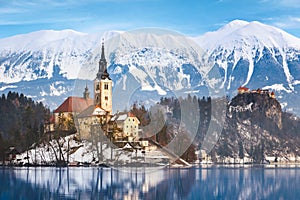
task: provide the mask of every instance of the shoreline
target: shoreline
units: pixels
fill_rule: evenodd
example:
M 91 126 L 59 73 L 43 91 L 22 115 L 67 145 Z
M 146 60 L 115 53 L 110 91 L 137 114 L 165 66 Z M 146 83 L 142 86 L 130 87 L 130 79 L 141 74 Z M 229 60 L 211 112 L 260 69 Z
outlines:
M 172 169 L 180 168 L 184 169 L 189 168 L 201 168 L 205 169 L 210 168 L 236 168 L 234 169 L 243 168 L 300 168 L 300 162 L 294 163 L 290 163 L 292 162 L 286 163 L 282 162 L 280 163 L 266 163 L 262 164 L 256 163 L 247 163 L 243 164 L 237 163 L 209 163 L 191 164 L 191 166 L 187 166 L 176 164 L 172 165 L 166 164 L 167 165 L 149 164 L 139 163 L 138 165 L 130 164 L 131 163 L 124 165 L 111 165 L 104 163 L 96 165 L 94 164 L 84 165 L 86 164 L 72 165 L 54 165 L 48 164 L 49 165 L 28 164 L 23 164 L 25 165 L 17 164 L 7 164 L 3 165 L 1 162 L 0 167 L 3 168 L 54 168 L 52 167 L 59 168 L 113 168 L 168 168 Z

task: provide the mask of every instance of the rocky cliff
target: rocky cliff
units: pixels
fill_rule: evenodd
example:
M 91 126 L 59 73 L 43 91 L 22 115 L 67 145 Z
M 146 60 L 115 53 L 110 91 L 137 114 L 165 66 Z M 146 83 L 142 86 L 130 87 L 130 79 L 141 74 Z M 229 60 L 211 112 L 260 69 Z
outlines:
M 217 162 L 242 162 L 242 161 L 262 163 L 267 161 L 274 162 L 280 161 L 289 162 L 294 162 L 299 160 L 300 152 L 300 120 L 293 115 L 282 111 L 281 107 L 279 102 L 267 92 L 265 93 L 250 93 L 237 94 L 228 104 L 226 120 L 222 133 L 217 143 L 211 153 L 212 159 Z

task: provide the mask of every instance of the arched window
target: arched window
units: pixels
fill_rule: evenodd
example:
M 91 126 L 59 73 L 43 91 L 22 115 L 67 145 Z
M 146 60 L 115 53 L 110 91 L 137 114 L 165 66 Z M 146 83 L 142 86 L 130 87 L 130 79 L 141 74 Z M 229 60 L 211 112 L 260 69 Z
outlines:
M 107 90 L 108 90 L 108 83 L 105 83 L 104 85 L 104 89 Z

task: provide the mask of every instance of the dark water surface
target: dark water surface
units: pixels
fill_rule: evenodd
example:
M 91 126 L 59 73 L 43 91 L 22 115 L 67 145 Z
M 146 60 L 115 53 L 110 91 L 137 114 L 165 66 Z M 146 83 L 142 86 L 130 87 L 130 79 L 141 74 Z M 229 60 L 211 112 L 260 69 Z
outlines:
M 300 199 L 300 168 L 296 167 L 265 167 L 261 166 L 253 167 L 243 167 L 213 166 L 214 167 L 180 168 L 146 169 L 139 169 L 133 168 L 121 169 L 83 167 L 73 168 L 40 167 L 34 168 L 0 168 L 0 199 L 86 199 L 176 199 Z

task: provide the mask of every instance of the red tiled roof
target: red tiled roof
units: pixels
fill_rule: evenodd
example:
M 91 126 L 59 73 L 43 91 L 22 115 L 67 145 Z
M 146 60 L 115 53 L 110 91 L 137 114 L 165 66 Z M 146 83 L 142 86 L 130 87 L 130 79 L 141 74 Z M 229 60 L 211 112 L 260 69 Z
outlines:
M 54 113 L 67 112 L 77 112 L 77 113 L 81 112 L 90 106 L 93 105 L 93 99 L 87 99 L 80 97 L 68 97 L 54 112 Z
M 54 115 L 52 115 L 49 120 L 49 123 L 54 123 L 55 122 L 55 118 Z
M 55 122 L 55 117 L 52 113 L 47 121 L 46 119 L 46 123 L 45 121 L 46 124 L 50 124 Z
M 128 117 L 136 117 L 133 113 L 129 112 L 128 113 Z
M 240 86 L 238 89 L 239 90 L 243 90 L 248 91 L 249 89 L 250 88 Z

